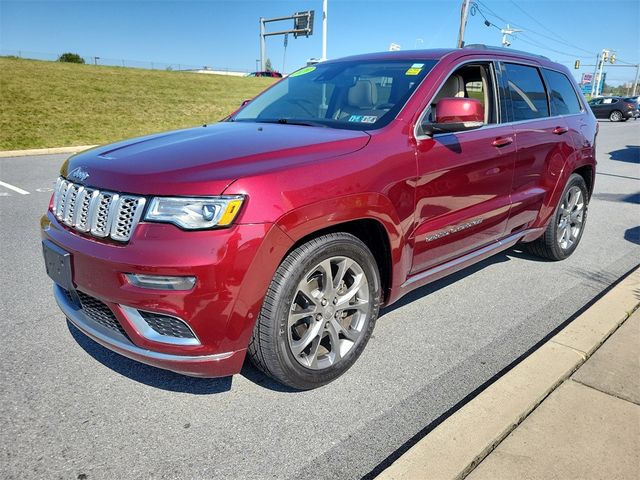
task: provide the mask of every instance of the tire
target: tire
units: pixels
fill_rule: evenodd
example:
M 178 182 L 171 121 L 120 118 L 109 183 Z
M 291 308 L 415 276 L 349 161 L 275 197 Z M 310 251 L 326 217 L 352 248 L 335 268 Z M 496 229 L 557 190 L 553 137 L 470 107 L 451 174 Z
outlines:
M 269 287 L 248 348 L 249 358 L 258 369 L 283 384 L 298 390 L 313 389 L 329 383 L 349 369 L 361 354 L 371 335 L 378 315 L 381 298 L 381 282 L 376 260 L 366 245 L 355 236 L 345 233 L 330 233 L 311 240 L 289 253 L 279 266 Z M 331 285 L 327 280 L 327 270 L 331 270 Z
M 622 112 L 618 111 L 619 110 L 615 110 L 611 112 L 609 116 L 609 120 L 613 122 L 617 122 L 621 121 L 623 117 Z
M 543 235 L 538 239 L 526 245 L 528 251 L 537 256 L 555 261 L 563 260 L 570 256 L 576 249 L 581 239 L 587 218 L 588 204 L 588 191 L 584 179 L 579 175 L 574 173 L 570 177 L 554 213 Z M 578 198 L 574 196 L 579 192 Z

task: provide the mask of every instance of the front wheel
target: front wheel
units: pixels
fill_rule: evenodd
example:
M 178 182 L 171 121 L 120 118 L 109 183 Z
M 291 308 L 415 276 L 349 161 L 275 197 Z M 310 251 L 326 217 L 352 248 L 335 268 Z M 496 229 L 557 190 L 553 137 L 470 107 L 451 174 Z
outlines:
M 332 233 L 314 239 L 293 250 L 279 266 L 269 287 L 247 352 L 255 366 L 281 383 L 297 389 L 312 389 L 328 383 L 344 373 L 356 361 L 370 338 L 379 310 L 381 291 L 379 272 L 374 256 L 364 243 L 354 236 L 346 233 Z
M 623 116 L 621 112 L 616 110 L 615 110 L 611 112 L 609 116 L 610 121 L 614 122 L 618 122 L 622 120 Z
M 554 214 L 543 236 L 531 243 L 527 244 L 527 249 L 532 253 L 538 256 L 552 260 L 562 260 L 570 256 L 576 249 L 581 239 L 587 217 L 588 203 L 588 191 L 584 179 L 579 175 L 574 173 L 570 177 Z

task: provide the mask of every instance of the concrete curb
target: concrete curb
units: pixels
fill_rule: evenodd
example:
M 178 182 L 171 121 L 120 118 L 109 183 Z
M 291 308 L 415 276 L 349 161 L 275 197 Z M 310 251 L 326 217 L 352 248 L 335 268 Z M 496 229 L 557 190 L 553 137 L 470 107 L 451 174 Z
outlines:
M 640 303 L 640 269 L 637 269 L 566 327 L 433 430 L 378 476 L 379 480 L 438 479 L 462 479 L 468 474 L 556 388 L 587 360 L 592 353 L 622 324 Z
M 85 145 L 83 146 L 57 147 L 53 148 L 36 149 L 18 150 L 0 151 L 0 158 L 16 157 L 21 156 L 31 156 L 38 155 L 55 154 L 76 153 L 98 146 L 96 145 Z

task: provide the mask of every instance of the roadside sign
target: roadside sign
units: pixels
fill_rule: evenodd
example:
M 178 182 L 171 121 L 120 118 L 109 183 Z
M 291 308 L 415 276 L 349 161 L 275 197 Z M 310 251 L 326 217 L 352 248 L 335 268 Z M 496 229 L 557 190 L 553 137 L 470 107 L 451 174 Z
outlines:
M 593 78 L 593 74 L 591 73 L 583 73 L 582 76 L 581 81 L 581 85 L 588 84 L 589 84 L 592 82 Z

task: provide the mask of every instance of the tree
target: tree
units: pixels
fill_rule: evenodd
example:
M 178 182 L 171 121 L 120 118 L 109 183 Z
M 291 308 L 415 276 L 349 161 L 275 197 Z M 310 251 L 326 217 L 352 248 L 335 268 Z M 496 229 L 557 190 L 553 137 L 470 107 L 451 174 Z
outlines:
M 85 60 L 79 55 L 75 53 L 67 52 L 59 56 L 57 61 L 60 62 L 73 63 L 80 64 L 84 64 Z
M 271 60 L 268 57 L 265 63 L 265 71 L 270 72 L 271 72 L 275 71 L 273 67 L 272 66 Z

